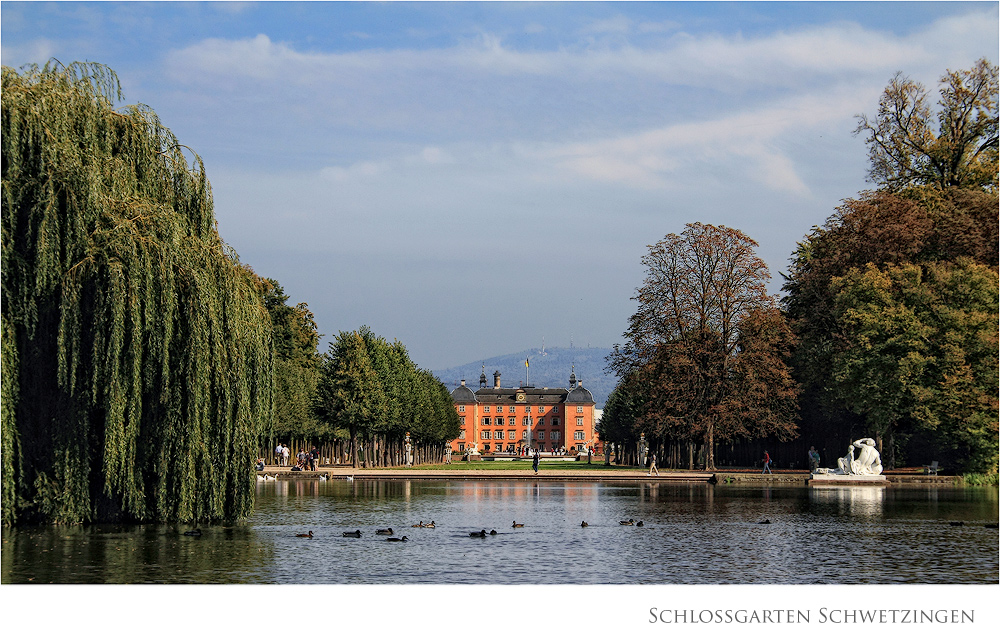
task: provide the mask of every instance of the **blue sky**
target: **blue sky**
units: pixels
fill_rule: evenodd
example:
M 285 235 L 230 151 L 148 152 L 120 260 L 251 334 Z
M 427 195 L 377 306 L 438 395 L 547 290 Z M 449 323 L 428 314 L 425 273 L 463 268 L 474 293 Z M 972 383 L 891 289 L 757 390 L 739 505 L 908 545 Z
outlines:
M 295 302 L 307 301 L 326 337 L 366 324 L 382 335 L 404 341 L 416 363 L 432 370 L 539 346 L 607 346 L 620 341 L 643 275 L 640 260 L 648 245 L 694 221 L 738 227 L 756 240 L 771 269 L 775 293 L 797 241 L 831 214 L 840 201 L 866 188 L 867 155 L 863 139 L 852 134 L 858 113 L 874 113 L 881 90 L 898 70 L 933 87 L 946 69 L 968 68 L 980 56 L 998 62 L 998 3 L 833 3 L 86 3 L 1 2 L 0 43 L 3 65 L 83 60 L 105 63 L 119 74 L 127 103 L 149 104 L 173 132 L 205 160 L 222 236 L 259 274 L 278 279 Z

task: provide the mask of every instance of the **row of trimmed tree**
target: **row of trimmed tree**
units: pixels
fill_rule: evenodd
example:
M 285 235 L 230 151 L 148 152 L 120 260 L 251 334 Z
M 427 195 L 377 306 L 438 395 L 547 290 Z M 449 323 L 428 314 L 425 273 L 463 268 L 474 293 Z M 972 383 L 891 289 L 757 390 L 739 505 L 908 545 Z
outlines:
M 780 300 L 766 295 L 767 268 L 752 253 L 757 244 L 736 229 L 689 223 L 682 235 L 668 235 L 645 254 L 646 277 L 637 294 L 639 310 L 631 317 L 624 344 L 615 347 L 607 364 L 621 379 L 607 401 L 601 425 L 602 438 L 630 451 L 642 435 L 659 458 L 671 463 L 715 467 L 720 452 L 724 464 L 753 465 L 767 449 L 786 465 L 806 466 L 807 447 L 816 445 L 828 467 L 855 438 L 875 437 L 887 467 L 939 462 L 960 472 L 996 473 L 998 458 L 998 210 L 997 67 L 982 59 L 970 70 L 947 73 L 942 79 L 937 113 L 924 86 L 898 74 L 885 89 L 876 118 L 860 117 L 857 132 L 866 134 L 871 158 L 870 179 L 880 187 L 845 202 L 822 228 L 814 228 L 796 249 Z
M 260 456 L 272 460 L 278 443 L 288 444 L 293 451 L 317 446 L 321 458 L 354 466 L 395 466 L 406 462 L 406 438 L 409 433 L 411 463 L 439 462 L 445 453 L 444 443 L 458 436 L 458 418 L 446 387 L 431 372 L 417 368 L 401 341 L 390 343 L 363 325 L 358 331 L 341 331 L 323 356 L 317 350 L 320 338 L 314 318 L 305 303 L 289 306 L 287 296 L 278 281 L 264 280 L 264 303 L 270 315 L 274 333 L 274 416 L 263 436 Z

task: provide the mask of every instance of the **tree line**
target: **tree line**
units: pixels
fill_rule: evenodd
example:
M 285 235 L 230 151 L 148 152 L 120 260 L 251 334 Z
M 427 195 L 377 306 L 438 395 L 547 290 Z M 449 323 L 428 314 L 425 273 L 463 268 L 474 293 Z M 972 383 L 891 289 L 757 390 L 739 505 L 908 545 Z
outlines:
M 982 59 L 969 70 L 949 71 L 941 79 L 936 109 L 926 87 L 898 73 L 884 89 L 876 117 L 859 116 L 856 134 L 865 134 L 870 157 L 869 180 L 878 186 L 844 202 L 822 227 L 814 227 L 796 249 L 779 299 L 766 296 L 767 269 L 752 253 L 757 244 L 737 230 L 694 223 L 651 246 L 643 259 L 647 274 L 637 293 L 638 309 L 607 363 L 620 379 L 606 405 L 600 433 L 632 459 L 640 436 L 669 463 L 714 466 L 718 450 L 739 464 L 753 462 L 767 446 L 804 467 L 807 446 L 816 445 L 830 464 L 852 439 L 875 437 L 887 468 L 937 461 L 960 472 L 996 473 L 998 458 L 998 208 L 997 67 Z

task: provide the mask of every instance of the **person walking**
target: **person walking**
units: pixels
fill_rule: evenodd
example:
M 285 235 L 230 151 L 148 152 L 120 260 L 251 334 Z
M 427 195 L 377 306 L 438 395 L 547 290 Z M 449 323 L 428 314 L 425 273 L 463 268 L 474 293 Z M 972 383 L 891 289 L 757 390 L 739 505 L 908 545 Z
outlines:
M 764 467 L 762 471 L 762 476 L 765 472 L 768 474 L 772 474 L 770 467 L 772 461 L 767 451 L 765 449 L 764 456 Z
M 282 448 L 282 466 L 287 467 L 289 462 L 290 454 L 290 450 L 288 446 L 282 443 L 283 450 Z
M 537 449 L 534 454 L 532 465 L 533 471 L 537 476 L 539 465 L 539 454 Z
M 275 464 L 281 467 L 282 463 L 282 454 L 283 446 L 280 441 L 275 449 Z
M 656 466 L 656 458 L 655 453 L 651 453 L 649 459 L 650 464 L 649 467 L 649 471 L 647 475 L 652 476 L 654 472 L 658 477 L 658 470 Z

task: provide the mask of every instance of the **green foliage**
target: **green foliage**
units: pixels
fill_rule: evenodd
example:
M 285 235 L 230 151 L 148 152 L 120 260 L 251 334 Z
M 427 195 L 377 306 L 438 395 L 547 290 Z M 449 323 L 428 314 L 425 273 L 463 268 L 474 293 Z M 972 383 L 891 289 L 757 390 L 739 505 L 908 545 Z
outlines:
M 112 108 L 120 93 L 114 72 L 97 64 L 2 69 L 3 415 L 3 521 L 8 524 L 30 519 L 70 523 L 92 520 L 209 520 L 237 518 L 251 512 L 254 487 L 252 468 L 258 437 L 271 416 L 272 343 L 270 322 L 261 301 L 256 279 L 216 233 L 210 188 L 200 158 L 190 166 L 178 141 L 147 107 Z
M 271 319 L 275 352 L 274 373 L 274 417 L 268 432 L 279 439 L 309 439 L 320 440 L 332 438 L 335 433 L 315 418 L 312 407 L 318 381 L 321 358 L 317 350 L 319 336 L 314 316 L 305 303 L 288 306 L 288 297 L 279 283 L 272 279 L 262 279 L 263 301 Z
M 993 472 L 984 474 L 980 473 L 968 473 L 961 476 L 964 483 L 969 486 L 992 486 L 996 487 L 1000 482 L 1000 475 L 994 470 Z
M 998 357 L 998 278 L 995 270 L 963 258 L 954 263 L 938 263 L 853 269 L 844 277 L 834 279 L 836 318 L 843 329 L 845 345 L 834 357 L 833 375 L 839 395 L 847 406 L 864 416 L 874 435 L 884 436 L 900 425 L 932 439 L 948 463 L 967 471 L 986 471 L 997 465 Z
M 404 346 L 397 341 L 391 344 L 364 325 L 359 331 L 340 332 L 322 361 L 314 406 L 316 417 L 328 426 L 347 429 L 351 435 L 353 463 L 357 466 L 357 441 L 359 435 L 366 439 L 379 438 L 386 441 L 400 443 L 409 432 L 414 443 L 442 443 L 457 437 L 459 429 L 459 421 L 447 388 L 429 372 L 417 368 L 410 359 Z

